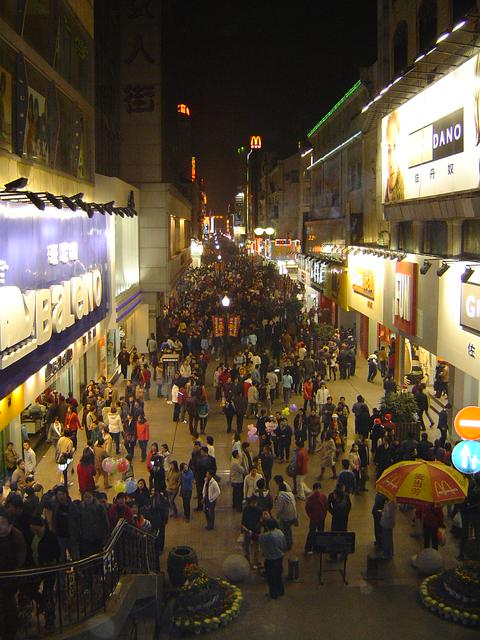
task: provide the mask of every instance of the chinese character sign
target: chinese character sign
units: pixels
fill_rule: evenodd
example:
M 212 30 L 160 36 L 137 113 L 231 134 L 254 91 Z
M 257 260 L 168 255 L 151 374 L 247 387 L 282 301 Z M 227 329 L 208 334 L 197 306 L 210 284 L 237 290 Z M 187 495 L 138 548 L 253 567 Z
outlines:
M 225 334 L 225 329 L 224 318 L 220 316 L 213 316 L 212 319 L 213 327 L 213 331 L 214 337 L 221 337 Z
M 238 337 L 239 333 L 240 325 L 240 317 L 241 316 L 238 315 L 234 316 L 230 316 L 228 319 L 228 335 L 231 337 Z

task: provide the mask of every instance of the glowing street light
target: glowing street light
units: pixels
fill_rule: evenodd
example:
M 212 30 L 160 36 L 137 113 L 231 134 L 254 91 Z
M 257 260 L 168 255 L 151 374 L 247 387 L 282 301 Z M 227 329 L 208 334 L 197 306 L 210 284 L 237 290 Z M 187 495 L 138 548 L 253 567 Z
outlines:
M 228 296 L 226 295 L 222 298 L 221 303 L 224 308 L 228 308 L 230 304 L 230 300 Z
M 255 235 L 260 236 L 265 232 L 265 229 L 261 227 L 258 227 L 254 229 L 254 231 Z
M 222 256 L 219 254 L 217 257 L 217 258 L 220 262 L 222 260 Z
M 266 235 L 270 236 L 274 235 L 275 231 L 276 230 L 272 227 L 268 227 L 264 230 Z

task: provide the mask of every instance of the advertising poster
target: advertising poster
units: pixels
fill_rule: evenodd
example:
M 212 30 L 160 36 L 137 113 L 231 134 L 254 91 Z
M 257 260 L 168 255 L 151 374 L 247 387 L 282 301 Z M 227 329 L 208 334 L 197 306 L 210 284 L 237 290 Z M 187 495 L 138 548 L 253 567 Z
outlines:
M 384 118 L 382 122 L 382 191 L 385 204 L 478 188 L 480 183 L 479 159 L 480 155 L 480 56 L 476 55 L 452 72 L 427 88 Z
M 240 325 L 240 318 L 239 314 L 234 316 L 229 316 L 228 321 L 228 335 L 231 337 L 238 337 L 239 333 Z
M 374 272 L 370 270 L 359 268 L 357 271 L 352 273 L 352 288 L 354 292 L 371 300 L 375 300 Z
M 225 331 L 224 322 L 224 318 L 220 316 L 213 316 L 212 319 L 213 327 L 213 331 L 214 337 L 221 337 L 223 336 Z
M 35 90 L 29 88 L 28 93 L 28 102 L 26 131 L 24 145 L 24 154 L 30 159 L 48 163 L 48 132 L 47 119 L 46 98 Z
M 0 225 L 2 232 L 0 239 L 0 398 L 4 397 L 66 349 L 105 318 L 110 305 L 109 269 L 107 257 L 107 227 L 105 217 L 99 215 L 89 219 L 83 211 L 69 212 L 48 207 L 40 215 L 34 205 L 12 203 L 0 205 Z
M 10 73 L 0 66 L 0 148 L 10 151 L 12 150 L 12 77 Z

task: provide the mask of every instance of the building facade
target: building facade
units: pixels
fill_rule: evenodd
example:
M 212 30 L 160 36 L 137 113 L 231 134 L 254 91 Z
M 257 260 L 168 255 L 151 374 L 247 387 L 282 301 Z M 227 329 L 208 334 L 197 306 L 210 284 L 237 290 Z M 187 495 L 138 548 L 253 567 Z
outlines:
M 382 345 L 395 344 L 395 375 L 401 384 L 412 369 L 412 361 L 420 361 L 427 384 L 433 387 L 439 363 L 449 370 L 449 398 L 454 410 L 480 401 L 478 363 L 480 341 L 477 323 L 480 276 L 479 136 L 478 79 L 480 66 L 477 3 L 444 0 L 398 1 L 378 2 L 378 60 L 369 70 L 362 70 L 362 79 L 309 134 L 313 149 L 310 155 L 311 189 L 311 210 L 304 222 L 303 278 L 325 282 L 331 261 L 344 279 L 347 312 L 337 316 L 337 323 L 355 325 L 360 349 L 365 356 Z M 318 233 L 314 233 L 314 216 L 324 216 Z M 318 165 L 322 167 L 318 177 L 314 173 Z

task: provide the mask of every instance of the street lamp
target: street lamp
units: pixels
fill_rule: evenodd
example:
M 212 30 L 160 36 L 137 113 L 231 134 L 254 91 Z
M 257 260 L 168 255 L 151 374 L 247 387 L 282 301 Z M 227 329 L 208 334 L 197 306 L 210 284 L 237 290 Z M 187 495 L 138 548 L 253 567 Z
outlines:
M 266 235 L 271 236 L 275 234 L 275 229 L 272 227 L 267 227 L 264 231 Z
M 258 236 L 262 236 L 266 230 L 265 229 L 261 227 L 258 227 L 254 229 L 254 234 Z
M 230 304 L 230 300 L 226 294 L 222 299 L 221 303 L 224 308 L 228 308 Z

